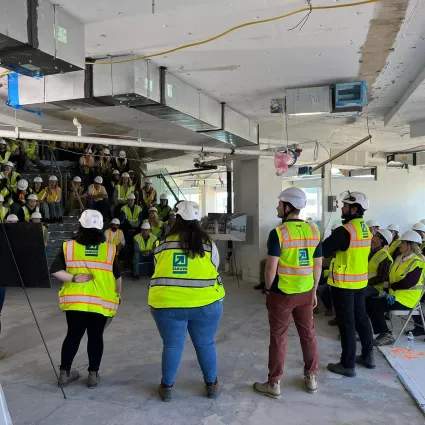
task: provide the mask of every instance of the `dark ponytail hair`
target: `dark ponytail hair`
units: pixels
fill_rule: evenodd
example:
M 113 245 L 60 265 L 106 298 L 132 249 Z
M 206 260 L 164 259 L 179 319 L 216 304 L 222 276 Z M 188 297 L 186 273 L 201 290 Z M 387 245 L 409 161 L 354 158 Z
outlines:
M 178 235 L 179 237 L 180 246 L 184 253 L 188 255 L 192 260 L 198 256 L 202 258 L 205 256 L 205 251 L 202 244 L 212 244 L 211 237 L 202 229 L 198 220 L 187 221 L 182 219 L 180 215 L 176 215 L 176 220 L 168 236 Z
M 85 246 L 90 245 L 99 245 L 107 241 L 102 230 L 94 229 L 95 228 L 87 229 L 80 226 L 77 234 L 75 238 L 76 242 L 80 244 Z

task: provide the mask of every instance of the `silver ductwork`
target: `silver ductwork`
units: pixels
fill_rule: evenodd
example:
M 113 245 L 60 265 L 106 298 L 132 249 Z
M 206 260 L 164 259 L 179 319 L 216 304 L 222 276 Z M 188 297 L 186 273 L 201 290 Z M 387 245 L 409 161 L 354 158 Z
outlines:
M 85 70 L 57 76 L 47 76 L 43 79 L 36 80 L 20 76 L 19 91 L 20 105 L 48 109 L 45 103 L 53 104 L 57 107 L 72 109 L 108 106 L 129 106 L 129 114 L 135 114 L 130 109 L 135 109 L 144 113 L 170 122 L 174 124 L 199 133 L 235 147 L 259 144 L 259 126 L 249 119 L 174 76 L 165 69 L 156 67 L 152 62 L 139 60 L 133 62 L 134 57 L 110 58 L 101 62 L 112 62 L 106 65 L 88 65 Z M 89 109 L 86 114 L 90 115 Z

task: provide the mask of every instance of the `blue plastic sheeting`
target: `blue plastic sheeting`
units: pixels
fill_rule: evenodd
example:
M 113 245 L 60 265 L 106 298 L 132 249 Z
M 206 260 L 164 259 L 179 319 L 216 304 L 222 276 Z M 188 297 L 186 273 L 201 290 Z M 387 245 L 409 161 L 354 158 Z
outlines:
M 365 81 L 360 82 L 342 83 L 335 84 L 335 108 L 358 107 L 364 107 L 367 103 L 367 85 Z

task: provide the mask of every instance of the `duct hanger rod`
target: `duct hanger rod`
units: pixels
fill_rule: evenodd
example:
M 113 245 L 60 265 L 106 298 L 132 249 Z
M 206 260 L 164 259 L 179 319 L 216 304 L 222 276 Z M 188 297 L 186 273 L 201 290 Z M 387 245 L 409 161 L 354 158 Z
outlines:
M 259 157 L 262 156 L 273 156 L 274 152 L 257 149 L 255 150 L 235 148 L 222 148 L 188 144 L 189 145 L 142 140 L 119 139 L 96 137 L 91 137 L 72 135 L 57 134 L 38 132 L 32 132 L 20 131 L 17 127 L 14 131 L 10 130 L 0 130 L 0 137 L 15 139 L 19 138 L 24 139 L 28 139 L 44 141 L 71 142 L 75 143 L 96 144 L 109 145 L 138 147 L 174 150 L 190 152 L 203 152 L 225 154 L 247 155 Z

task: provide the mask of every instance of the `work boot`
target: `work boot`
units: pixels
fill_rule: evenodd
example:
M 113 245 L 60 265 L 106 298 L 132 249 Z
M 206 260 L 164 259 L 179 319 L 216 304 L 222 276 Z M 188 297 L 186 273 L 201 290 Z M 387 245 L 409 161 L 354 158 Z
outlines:
M 376 364 L 375 359 L 373 353 L 371 353 L 366 357 L 365 358 L 361 355 L 356 356 L 356 363 L 360 364 L 369 369 L 374 369 L 376 368 Z
M 165 386 L 162 384 L 160 384 L 158 388 L 158 393 L 160 397 L 163 402 L 170 402 L 172 399 L 172 387 Z
M 327 367 L 328 370 L 336 374 L 342 375 L 348 377 L 355 377 L 356 373 L 354 368 L 346 368 L 341 365 L 341 363 L 333 364 L 334 363 L 329 363 Z
M 219 385 L 217 380 L 213 383 L 206 383 L 207 397 L 211 399 L 214 399 L 218 398 L 219 394 Z
M 334 312 L 333 314 L 333 309 L 326 309 L 325 312 L 325 317 L 329 317 L 333 316 Z
M 316 376 L 314 375 L 306 375 L 304 378 L 305 384 L 308 392 L 311 393 L 316 393 L 317 391 L 317 383 Z
M 265 289 L 265 282 L 261 282 L 260 284 L 254 286 L 254 289 L 257 290 L 261 290 Z
M 276 399 L 280 398 L 281 392 L 280 386 L 280 382 L 279 380 L 276 384 L 272 385 L 268 382 L 264 383 L 263 384 L 258 382 L 254 383 L 253 387 L 254 391 L 260 394 Z
M 328 325 L 331 326 L 336 326 L 338 325 L 336 316 L 335 318 L 332 319 L 328 321 Z
M 391 332 L 385 332 L 387 333 L 383 333 L 379 334 L 377 338 L 373 342 L 375 346 L 384 346 L 393 345 L 395 342 L 395 340 Z
M 68 372 L 64 370 L 60 370 L 59 378 L 58 381 L 58 385 L 63 388 L 67 386 L 70 382 L 77 380 L 80 376 L 78 371 L 76 370 L 72 370 Z
M 87 387 L 91 389 L 94 388 L 96 388 L 98 384 L 100 381 L 100 377 L 98 373 L 93 371 L 91 371 L 90 373 L 89 371 Z

